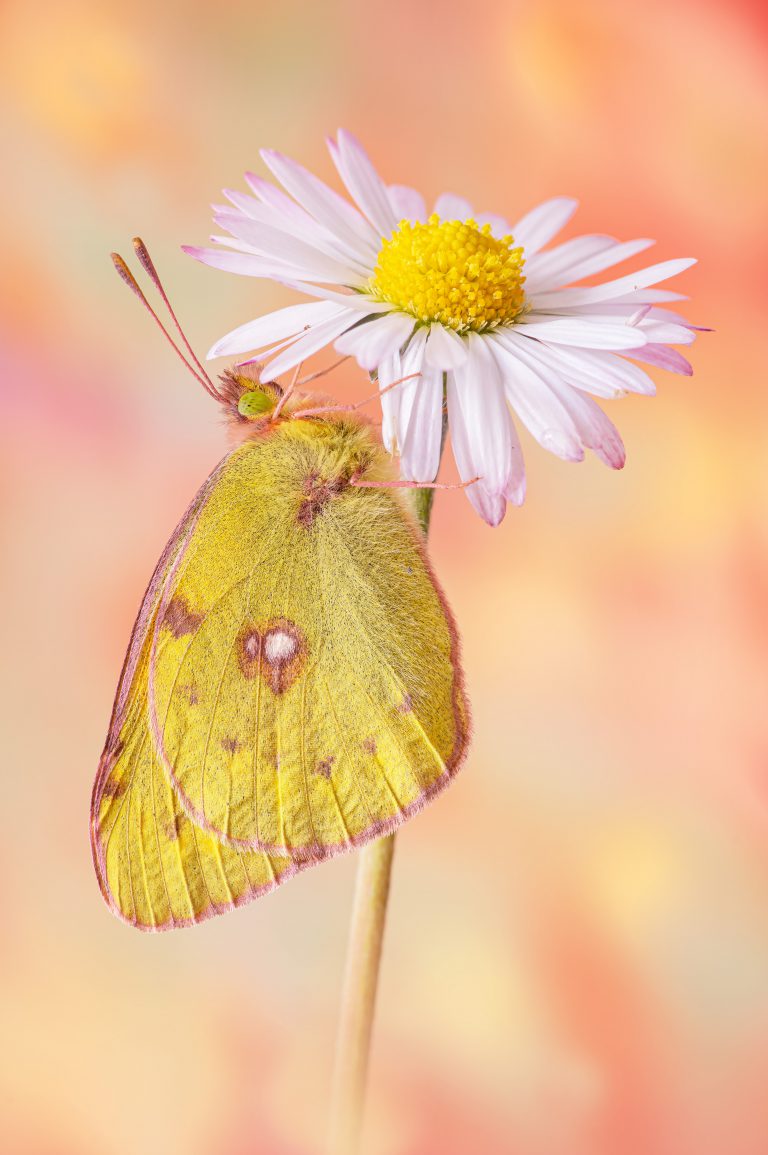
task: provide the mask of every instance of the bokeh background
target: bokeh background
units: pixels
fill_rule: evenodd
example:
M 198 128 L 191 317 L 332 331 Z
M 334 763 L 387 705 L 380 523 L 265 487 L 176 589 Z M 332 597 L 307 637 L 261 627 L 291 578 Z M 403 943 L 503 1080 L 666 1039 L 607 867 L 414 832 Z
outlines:
M 278 147 L 333 181 L 323 135 L 342 124 L 361 136 L 386 179 L 460 193 L 512 219 L 551 194 L 576 194 L 583 205 L 569 231 L 657 237 L 657 258 L 696 254 L 701 262 L 676 284 L 691 295 L 688 316 L 717 330 L 696 342 L 693 380 L 658 374 L 659 397 L 626 399 L 609 407 L 628 443 L 628 467 L 614 475 L 596 461 L 568 466 L 528 442 L 529 500 L 491 532 L 458 493 L 438 497 L 432 553 L 461 625 L 476 731 L 470 761 L 453 788 L 399 837 L 372 1068 L 366 1155 L 765 1155 L 768 1145 L 768 569 L 766 218 L 768 80 L 765 12 L 747 3 L 492 0 L 478 7 L 429 3 L 179 3 L 5 0 L 0 9 L 0 356 L 2 368 L 2 734 L 0 1147 L 10 1155 L 313 1155 L 323 1134 L 355 858 L 334 860 L 248 908 L 190 931 L 143 937 L 109 917 L 92 874 L 87 828 L 89 795 L 125 646 L 143 588 L 171 527 L 227 444 L 218 415 L 113 274 L 107 254 L 144 235 L 197 348 L 290 296 L 270 285 L 220 274 L 189 261 L 178 246 L 206 240 L 210 202 L 259 163 L 258 146 Z M 332 387 L 361 398 L 363 378 L 345 368 Z

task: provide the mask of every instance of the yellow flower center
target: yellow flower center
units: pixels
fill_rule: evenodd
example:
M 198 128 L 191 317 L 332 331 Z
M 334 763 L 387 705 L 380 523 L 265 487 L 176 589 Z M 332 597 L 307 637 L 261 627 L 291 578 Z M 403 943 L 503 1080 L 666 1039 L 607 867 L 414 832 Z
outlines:
M 436 213 L 425 223 L 401 222 L 390 238 L 384 240 L 367 290 L 377 299 L 389 302 L 425 323 L 438 322 L 459 332 L 486 330 L 514 320 L 523 310 L 525 303 L 522 247 L 514 247 L 511 234 L 500 239 L 492 236 L 489 224 L 479 227 L 475 221 L 441 221 Z

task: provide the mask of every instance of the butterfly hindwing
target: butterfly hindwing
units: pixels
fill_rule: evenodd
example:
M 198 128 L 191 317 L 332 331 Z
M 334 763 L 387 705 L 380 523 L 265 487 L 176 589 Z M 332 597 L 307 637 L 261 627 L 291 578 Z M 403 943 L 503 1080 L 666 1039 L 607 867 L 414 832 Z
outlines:
M 331 447 L 287 424 L 265 439 L 247 442 L 226 457 L 197 515 L 197 521 L 169 564 L 154 622 L 149 657 L 149 708 L 152 742 L 187 814 L 228 847 L 266 850 L 299 862 L 317 860 L 392 829 L 448 783 L 463 757 L 468 731 L 454 625 L 427 563 L 419 533 L 397 493 L 337 485 L 327 478 L 339 475 Z

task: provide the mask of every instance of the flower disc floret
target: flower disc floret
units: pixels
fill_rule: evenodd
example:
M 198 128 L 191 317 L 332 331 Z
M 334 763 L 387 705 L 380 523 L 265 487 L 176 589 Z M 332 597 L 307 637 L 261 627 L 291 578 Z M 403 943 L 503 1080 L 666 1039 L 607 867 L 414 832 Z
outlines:
M 514 246 L 512 234 L 499 239 L 493 236 L 489 225 L 478 226 L 474 220 L 442 220 L 435 212 L 426 223 L 401 222 L 390 238 L 383 242 L 368 290 L 375 298 L 390 303 L 425 324 L 439 323 L 458 332 L 481 332 L 512 321 L 519 316 L 525 305 L 523 248 Z

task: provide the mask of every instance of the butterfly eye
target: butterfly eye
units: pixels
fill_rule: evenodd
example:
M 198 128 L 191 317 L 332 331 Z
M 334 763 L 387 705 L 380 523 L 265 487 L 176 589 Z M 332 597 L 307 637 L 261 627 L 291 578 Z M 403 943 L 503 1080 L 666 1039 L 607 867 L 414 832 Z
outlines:
M 274 398 L 260 390 L 246 392 L 240 398 L 237 406 L 239 415 L 248 418 L 255 418 L 260 417 L 271 411 L 274 407 Z

